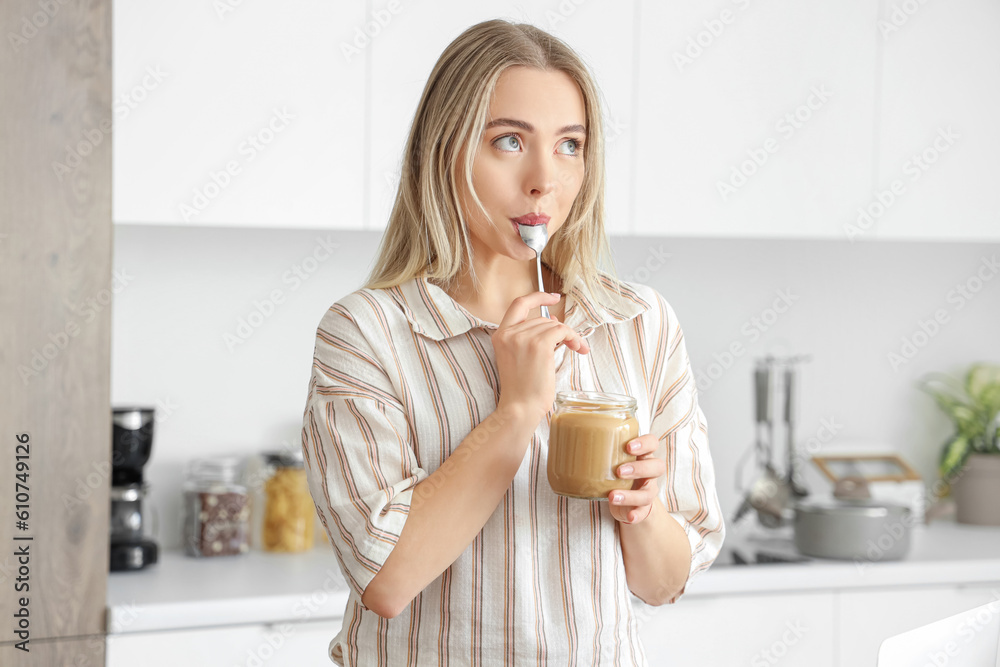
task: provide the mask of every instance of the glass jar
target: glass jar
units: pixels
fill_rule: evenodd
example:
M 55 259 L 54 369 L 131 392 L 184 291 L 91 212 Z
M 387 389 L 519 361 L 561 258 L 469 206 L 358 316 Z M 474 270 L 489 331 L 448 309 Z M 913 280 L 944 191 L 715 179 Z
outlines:
M 194 460 L 189 464 L 184 490 L 184 539 L 186 554 L 197 557 L 208 557 L 240 554 L 249 551 L 250 515 L 247 490 L 240 480 L 242 462 L 238 457 Z
M 262 467 L 259 477 L 261 481 L 259 493 L 255 493 L 254 506 L 258 515 L 255 519 L 256 536 L 255 544 L 264 551 L 277 552 L 302 552 L 313 548 L 316 517 L 316 510 L 310 493 L 301 453 L 288 451 L 265 452 L 261 458 Z
M 625 444 L 639 435 L 639 426 L 636 416 L 636 400 L 630 396 L 597 392 L 558 392 L 555 403 L 556 408 L 550 423 L 547 469 L 548 480 L 554 492 L 567 497 L 606 501 L 611 490 L 631 489 L 633 480 L 617 478 L 616 472 L 619 466 L 637 459 L 625 451 Z

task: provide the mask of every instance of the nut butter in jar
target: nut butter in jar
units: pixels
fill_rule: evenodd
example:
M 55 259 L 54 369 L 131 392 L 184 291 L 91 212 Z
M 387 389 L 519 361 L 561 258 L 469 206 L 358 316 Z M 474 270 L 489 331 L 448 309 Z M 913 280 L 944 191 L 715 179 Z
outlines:
M 625 452 L 625 444 L 639 435 L 639 426 L 636 416 L 636 400 L 630 396 L 597 392 L 574 391 L 557 393 L 556 408 L 550 424 L 547 471 L 549 482 L 555 493 L 568 497 L 606 501 L 611 490 L 632 489 L 632 480 L 619 479 L 616 475 L 617 468 L 624 463 L 635 461 L 636 457 Z

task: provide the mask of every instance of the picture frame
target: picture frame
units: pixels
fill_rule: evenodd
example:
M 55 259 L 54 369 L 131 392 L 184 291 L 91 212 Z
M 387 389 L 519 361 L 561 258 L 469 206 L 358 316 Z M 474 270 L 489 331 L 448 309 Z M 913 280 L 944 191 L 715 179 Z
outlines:
M 922 480 L 920 474 L 897 454 L 856 454 L 852 455 L 821 455 L 813 456 L 812 461 L 827 478 L 835 484 L 841 479 L 862 479 L 868 482 L 892 481 L 897 482 Z

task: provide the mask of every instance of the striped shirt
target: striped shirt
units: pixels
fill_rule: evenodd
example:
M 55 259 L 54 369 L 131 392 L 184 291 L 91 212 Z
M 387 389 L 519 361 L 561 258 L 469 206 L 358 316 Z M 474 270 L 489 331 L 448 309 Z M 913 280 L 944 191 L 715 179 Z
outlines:
M 356 291 L 333 305 L 319 323 L 303 428 L 303 447 L 311 492 L 350 589 L 342 630 L 330 643 L 330 656 L 339 665 L 646 665 L 625 574 L 618 528 L 606 502 L 569 499 L 553 494 L 545 470 L 550 414 L 539 424 L 510 488 L 477 537 L 454 562 L 395 618 L 386 620 L 362 606 L 361 595 L 390 553 L 404 525 L 415 485 L 435 471 L 476 425 L 494 411 L 500 390 L 490 335 L 498 326 L 475 317 L 437 286 L 422 277 L 393 288 Z M 602 308 L 576 288 L 566 295 L 564 322 L 588 339 L 592 352 L 583 356 L 560 346 L 556 352 L 556 390 L 593 390 L 632 395 L 637 401 L 640 432 L 659 435 L 668 473 L 660 482 L 662 502 L 687 533 L 692 553 L 689 578 L 711 566 L 725 537 L 705 425 L 682 333 L 673 310 L 659 293 L 645 286 L 622 283 L 622 295 L 611 291 L 611 278 L 602 279 L 612 304 Z

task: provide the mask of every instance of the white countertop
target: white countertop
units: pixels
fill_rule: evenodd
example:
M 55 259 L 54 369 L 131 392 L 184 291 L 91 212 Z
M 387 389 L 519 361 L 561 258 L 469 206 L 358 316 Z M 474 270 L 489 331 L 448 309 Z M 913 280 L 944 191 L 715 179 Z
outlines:
M 349 592 L 330 546 L 323 543 L 305 554 L 274 554 L 254 552 L 239 556 L 195 559 L 176 551 L 163 551 L 157 564 L 143 571 L 109 574 L 107 597 L 107 632 L 111 634 L 230 625 L 342 618 Z M 910 552 L 902 561 L 865 563 L 814 559 L 805 563 L 749 565 L 722 565 L 722 560 L 690 582 L 685 597 L 781 592 L 1000 582 L 1000 528 L 958 525 L 947 521 L 915 528 Z M 790 540 L 779 533 L 764 541 L 737 533 L 727 537 L 726 548 L 736 547 L 747 553 L 759 549 L 772 553 L 795 554 Z
M 269 553 L 257 551 L 235 556 L 196 558 L 186 556 L 183 551 L 161 551 L 158 563 L 141 571 L 110 573 L 108 577 L 106 631 L 111 634 L 229 625 L 269 623 L 292 620 L 314 620 L 343 617 L 348 595 L 348 586 L 340 572 L 336 557 L 328 543 L 321 542 L 312 551 L 298 554 Z
M 1000 527 L 970 526 L 947 521 L 938 521 L 926 526 L 914 526 L 909 553 L 901 560 L 884 562 L 814 559 L 801 563 L 774 563 L 755 565 L 723 565 L 721 558 L 707 571 L 696 576 L 687 587 L 685 596 L 872 588 L 892 586 L 955 585 L 1000 581 Z M 724 550 L 735 548 L 745 553 L 752 553 L 758 549 L 769 553 L 799 557 L 794 547 L 790 530 L 769 535 L 767 540 L 761 539 L 761 534 L 727 536 Z

